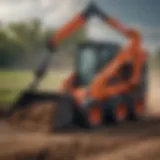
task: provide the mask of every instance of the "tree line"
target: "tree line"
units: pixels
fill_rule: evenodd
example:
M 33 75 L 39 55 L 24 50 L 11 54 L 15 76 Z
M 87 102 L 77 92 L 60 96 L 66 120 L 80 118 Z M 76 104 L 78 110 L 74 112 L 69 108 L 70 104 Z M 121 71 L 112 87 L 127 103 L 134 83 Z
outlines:
M 0 68 L 11 68 L 14 66 L 13 65 L 18 67 L 22 64 L 18 63 L 27 57 L 25 56 L 32 57 L 34 53 L 40 52 L 44 51 L 46 47 L 46 43 L 49 37 L 55 33 L 55 29 L 51 28 L 44 27 L 41 23 L 39 19 L 33 19 L 25 22 L 16 22 L 5 25 L 6 26 L 2 25 L 0 27 Z M 63 41 L 62 42 L 59 47 L 64 48 L 73 44 L 78 40 L 84 39 L 85 37 L 85 33 L 84 28 L 81 28 L 80 30 L 67 38 Z

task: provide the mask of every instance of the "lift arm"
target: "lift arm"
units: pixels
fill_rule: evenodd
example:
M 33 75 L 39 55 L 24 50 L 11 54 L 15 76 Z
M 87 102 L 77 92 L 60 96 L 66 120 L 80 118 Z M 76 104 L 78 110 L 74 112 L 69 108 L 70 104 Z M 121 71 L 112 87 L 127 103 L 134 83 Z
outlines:
M 90 19 L 90 17 L 95 16 L 93 15 L 97 16 L 103 21 L 109 25 L 114 29 L 128 38 L 135 39 L 133 40 L 138 41 L 139 39 L 139 34 L 134 30 L 129 28 L 129 29 L 124 26 L 114 18 L 113 18 L 106 14 L 102 11 L 93 3 L 91 3 L 83 12 L 78 14 L 70 21 L 66 24 L 61 27 L 61 28 L 57 30 L 56 34 L 52 36 L 48 43 L 50 49 L 54 49 L 61 41 L 62 40 L 71 34 L 76 31 Z
M 135 66 L 133 70 L 134 74 L 132 79 L 131 80 L 131 84 L 136 84 L 139 79 L 140 74 L 140 70 L 141 64 L 139 56 L 140 54 L 140 44 L 141 40 L 140 35 L 136 30 L 129 28 L 126 27 L 119 22 L 119 21 L 112 17 L 106 14 L 102 11 L 93 3 L 91 3 L 83 12 L 76 15 L 70 22 L 66 24 L 61 28 L 57 30 L 56 34 L 52 36 L 48 43 L 49 48 L 51 51 L 54 50 L 61 41 L 72 33 L 76 31 L 82 26 L 93 16 L 97 16 L 103 21 L 107 24 L 109 25 L 115 30 L 130 40 L 127 48 L 124 49 L 124 52 L 122 49 L 122 54 L 120 54 L 118 58 L 111 64 L 109 68 L 111 69 L 111 67 L 114 73 L 124 62 L 126 58 L 132 56 L 134 65 Z M 113 73 L 111 73 L 111 71 L 110 74 L 103 72 L 107 75 L 101 75 L 101 77 L 99 77 L 100 81 L 97 80 L 91 87 L 96 93 L 97 88 L 94 86 L 97 86 L 99 82 L 103 82 L 105 77 L 108 76 Z M 101 95 L 98 93 L 94 95 Z

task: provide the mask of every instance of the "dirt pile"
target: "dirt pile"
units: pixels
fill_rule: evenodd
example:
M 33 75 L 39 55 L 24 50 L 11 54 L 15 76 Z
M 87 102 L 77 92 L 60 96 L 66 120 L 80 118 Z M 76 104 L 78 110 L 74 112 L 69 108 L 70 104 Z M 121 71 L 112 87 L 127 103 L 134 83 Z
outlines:
M 43 103 L 45 104 L 39 103 L 34 103 L 34 104 L 30 106 L 16 112 L 9 118 L 7 120 L 8 123 L 15 128 L 19 130 L 21 130 L 29 132 L 51 132 L 53 128 L 54 123 L 54 119 L 53 119 L 57 106 L 57 104 L 55 103 Z

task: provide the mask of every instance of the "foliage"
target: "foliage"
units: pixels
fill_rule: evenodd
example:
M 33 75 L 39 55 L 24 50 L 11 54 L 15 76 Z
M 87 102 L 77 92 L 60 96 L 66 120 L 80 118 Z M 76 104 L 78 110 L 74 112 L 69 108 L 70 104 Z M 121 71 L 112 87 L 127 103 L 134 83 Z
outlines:
M 32 55 L 33 53 L 42 52 L 45 48 L 46 42 L 48 38 L 54 34 L 54 30 L 50 28 L 44 27 L 38 19 L 34 19 L 26 22 L 21 22 L 11 23 L 6 26 L 0 26 L 0 67 L 4 68 L 8 66 L 12 68 L 13 64 L 18 63 L 22 59 L 26 57 L 27 56 L 23 54 Z M 71 36 L 70 36 L 63 41 L 60 45 L 61 48 L 64 48 L 75 42 L 79 39 L 83 39 L 85 34 L 84 35 L 84 30 L 83 28 L 78 32 L 77 32 Z
M 43 42 L 45 33 L 42 28 L 42 26 L 39 20 L 33 20 L 30 22 L 26 22 L 12 23 L 7 26 L 3 27 L 0 28 L 0 45 L 1 53 L 13 53 L 14 54 L 18 52 L 24 52 L 35 49 L 36 48 L 41 47 Z M 7 49 L 7 52 L 6 51 Z

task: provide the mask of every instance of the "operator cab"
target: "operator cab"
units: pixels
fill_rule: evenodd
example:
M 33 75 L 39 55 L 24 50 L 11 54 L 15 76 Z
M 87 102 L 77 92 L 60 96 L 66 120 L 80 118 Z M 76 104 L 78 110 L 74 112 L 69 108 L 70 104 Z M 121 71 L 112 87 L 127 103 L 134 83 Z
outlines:
M 85 42 L 87 43 L 82 43 L 78 45 L 77 50 L 75 63 L 76 67 L 76 71 L 78 84 L 80 86 L 85 86 L 89 84 L 96 74 L 97 73 L 101 71 L 104 67 L 106 65 L 113 59 L 114 59 L 121 47 L 118 44 L 102 42 Z

